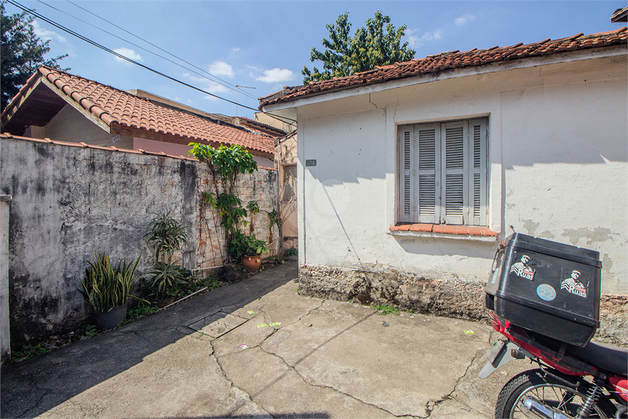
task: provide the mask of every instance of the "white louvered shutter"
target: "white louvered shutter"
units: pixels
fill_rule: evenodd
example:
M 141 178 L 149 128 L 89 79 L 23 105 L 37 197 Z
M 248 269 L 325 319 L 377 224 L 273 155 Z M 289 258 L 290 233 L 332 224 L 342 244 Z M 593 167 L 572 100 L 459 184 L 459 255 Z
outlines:
M 471 192 L 471 204 L 469 207 L 469 217 L 467 223 L 474 225 L 487 225 L 487 184 L 488 169 L 487 160 L 488 156 L 487 149 L 487 128 L 485 119 L 469 120 L 470 142 L 470 146 L 473 151 L 471 158 L 469 182 L 469 189 Z
M 419 223 L 439 223 L 440 203 L 440 178 L 437 169 L 440 161 L 439 132 L 437 123 L 430 125 L 422 125 L 417 128 L 418 146 L 418 219 Z
M 399 146 L 400 156 L 399 160 L 400 164 L 399 194 L 400 198 L 399 213 L 399 222 L 413 222 L 415 203 L 414 205 L 413 176 L 413 142 L 412 135 L 413 131 L 412 127 L 403 127 L 399 132 Z
M 465 212 L 468 205 L 468 189 L 467 185 L 468 161 L 464 156 L 468 156 L 468 124 L 463 121 L 444 124 L 441 125 L 441 137 L 443 153 L 442 162 L 443 171 L 442 169 L 444 204 L 441 213 L 445 224 L 456 225 L 462 225 L 465 221 Z
M 398 221 L 402 222 L 459 225 L 487 225 L 488 219 L 488 120 L 484 118 L 444 123 L 424 124 L 400 127 L 398 134 L 399 158 L 399 212 Z

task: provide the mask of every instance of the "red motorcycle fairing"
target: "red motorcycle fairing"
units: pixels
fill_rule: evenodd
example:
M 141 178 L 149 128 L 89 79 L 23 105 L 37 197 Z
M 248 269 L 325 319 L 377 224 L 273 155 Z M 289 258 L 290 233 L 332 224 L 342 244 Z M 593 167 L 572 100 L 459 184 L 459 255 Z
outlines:
M 614 387 L 617 392 L 618 396 L 627 401 L 628 401 L 628 380 L 627 378 L 616 375 L 609 377 L 609 383 Z
M 492 327 L 520 347 L 534 356 L 542 360 L 552 368 L 566 375 L 577 376 L 592 375 L 597 377 L 598 371 L 593 367 L 583 363 L 569 357 L 566 357 L 556 352 L 537 343 L 533 344 L 526 342 L 525 332 L 517 327 L 512 325 L 508 320 L 501 318 L 494 313 L 490 311 Z

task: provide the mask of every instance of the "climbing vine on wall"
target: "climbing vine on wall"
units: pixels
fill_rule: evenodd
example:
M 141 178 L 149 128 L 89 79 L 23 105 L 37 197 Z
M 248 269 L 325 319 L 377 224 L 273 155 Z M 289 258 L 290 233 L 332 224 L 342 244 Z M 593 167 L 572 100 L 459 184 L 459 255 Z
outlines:
M 254 214 L 260 211 L 257 202 L 251 201 L 244 207 L 241 200 L 235 193 L 235 189 L 239 174 L 252 173 L 257 170 L 257 164 L 251 154 L 245 149 L 238 145 L 232 145 L 228 147 L 223 145 L 217 148 L 202 144 L 190 143 L 189 145 L 193 147 L 189 153 L 202 162 L 206 163 L 209 167 L 213 182 L 213 192 L 203 192 L 202 197 L 204 202 L 212 206 L 218 213 L 225 231 L 225 239 L 228 249 L 237 233 L 241 233 L 240 224 L 245 227 L 247 223 L 245 219 L 249 213 Z

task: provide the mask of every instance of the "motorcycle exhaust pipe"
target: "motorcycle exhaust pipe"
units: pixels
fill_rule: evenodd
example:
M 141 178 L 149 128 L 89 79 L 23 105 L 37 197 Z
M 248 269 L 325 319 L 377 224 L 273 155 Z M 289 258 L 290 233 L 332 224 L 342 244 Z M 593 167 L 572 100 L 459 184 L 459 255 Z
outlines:
M 540 418 L 545 419 L 570 419 L 569 416 L 564 415 L 560 412 L 556 412 L 534 399 L 526 396 L 522 403 L 523 410 L 530 413 L 534 414 Z

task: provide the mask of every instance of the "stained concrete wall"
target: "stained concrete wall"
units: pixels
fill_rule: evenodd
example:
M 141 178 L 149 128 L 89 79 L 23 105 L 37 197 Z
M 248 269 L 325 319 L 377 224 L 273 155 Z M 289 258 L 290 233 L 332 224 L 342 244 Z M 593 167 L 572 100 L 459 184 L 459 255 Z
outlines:
M 4 361 L 10 357 L 10 322 L 8 274 L 9 266 L 8 248 L 9 230 L 9 214 L 11 195 L 0 195 L 0 363 L 4 363 Z
M 227 253 L 214 213 L 201 205 L 199 195 L 210 187 L 209 177 L 204 164 L 195 161 L 143 154 L 139 152 L 115 152 L 111 150 L 51 144 L 41 141 L 1 138 L 0 143 L 0 193 L 12 195 L 9 237 L 9 277 L 12 347 L 34 341 L 51 334 L 71 329 L 85 321 L 89 311 L 77 290 L 88 261 L 93 260 L 93 252 L 107 252 L 115 262 L 124 258 L 131 260 L 141 255 L 140 273 L 146 272 L 152 262 L 152 254 L 143 238 L 149 221 L 157 214 L 168 211 L 188 228 L 192 238 L 179 255 L 185 268 L 194 269 L 221 265 Z M 243 201 L 257 200 L 261 211 L 253 221 L 257 238 L 275 242 L 277 228 L 270 228 L 267 213 L 277 207 L 277 176 L 275 170 L 261 170 L 243 179 L 238 188 Z

